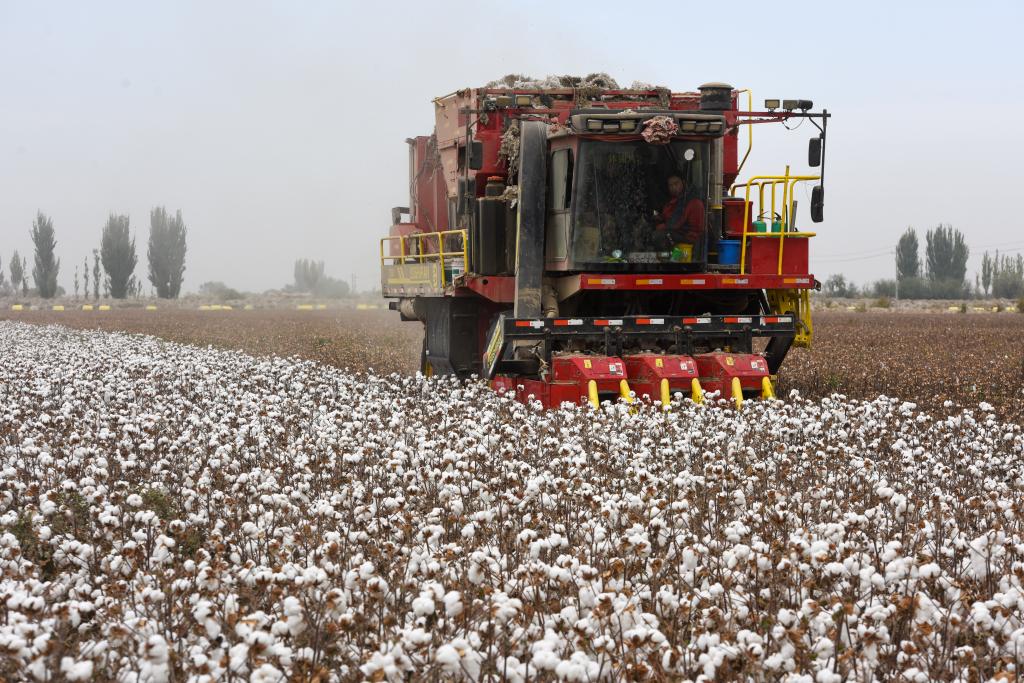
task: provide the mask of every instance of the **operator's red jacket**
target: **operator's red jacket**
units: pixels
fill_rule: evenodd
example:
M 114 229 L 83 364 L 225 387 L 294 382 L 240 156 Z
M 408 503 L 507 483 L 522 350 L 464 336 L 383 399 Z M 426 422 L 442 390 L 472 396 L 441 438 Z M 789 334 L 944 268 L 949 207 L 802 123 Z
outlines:
M 689 199 L 680 213 L 673 221 L 678 203 L 684 198 L 676 197 L 668 201 L 661 211 L 662 225 L 658 226 L 659 230 L 668 229 L 684 242 L 695 244 L 701 236 L 704 230 L 704 224 L 705 212 L 703 202 L 696 198 Z

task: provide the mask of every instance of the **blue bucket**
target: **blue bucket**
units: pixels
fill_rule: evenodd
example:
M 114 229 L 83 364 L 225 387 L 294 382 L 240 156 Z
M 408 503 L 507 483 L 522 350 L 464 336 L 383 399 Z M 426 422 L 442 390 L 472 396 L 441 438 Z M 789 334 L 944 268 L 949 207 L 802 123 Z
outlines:
M 718 244 L 719 264 L 738 264 L 740 260 L 740 240 L 720 240 Z

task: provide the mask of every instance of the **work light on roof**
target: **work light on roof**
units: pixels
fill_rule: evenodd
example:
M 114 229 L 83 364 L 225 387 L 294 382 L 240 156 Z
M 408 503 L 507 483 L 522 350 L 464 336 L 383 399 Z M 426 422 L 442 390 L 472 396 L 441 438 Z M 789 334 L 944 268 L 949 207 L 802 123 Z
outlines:
M 787 111 L 800 110 L 807 111 L 813 107 L 813 102 L 809 100 L 795 99 L 783 100 L 782 108 Z

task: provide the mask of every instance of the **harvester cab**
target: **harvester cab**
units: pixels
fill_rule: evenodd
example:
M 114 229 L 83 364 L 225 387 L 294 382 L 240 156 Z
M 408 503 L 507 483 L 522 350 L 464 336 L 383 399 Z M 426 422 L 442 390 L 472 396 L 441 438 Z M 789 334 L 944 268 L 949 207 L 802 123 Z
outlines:
M 818 285 L 808 266 L 809 241 L 815 234 L 797 229 L 797 189 L 811 184 L 810 220 L 823 220 L 823 173 L 800 175 L 789 172 L 741 176 L 753 142 L 753 125 L 807 118 L 817 130 L 809 145 L 808 166 L 824 168 L 828 115 L 805 100 L 767 100 L 763 111 L 753 111 L 751 93 L 713 82 L 692 93 L 672 93 L 666 89 L 622 90 L 570 83 L 571 87 L 489 87 L 459 91 L 435 100 L 436 125 L 433 134 L 409 139 L 410 206 L 393 209 L 390 234 L 381 241 L 382 292 L 404 319 L 423 322 L 422 372 L 485 377 L 496 389 L 556 407 L 564 402 L 596 404 L 607 397 L 647 397 L 665 403 L 678 391 L 700 401 L 708 390 L 741 404 L 744 397 L 773 395 L 773 380 L 790 347 L 810 345 L 812 333 L 808 293 Z

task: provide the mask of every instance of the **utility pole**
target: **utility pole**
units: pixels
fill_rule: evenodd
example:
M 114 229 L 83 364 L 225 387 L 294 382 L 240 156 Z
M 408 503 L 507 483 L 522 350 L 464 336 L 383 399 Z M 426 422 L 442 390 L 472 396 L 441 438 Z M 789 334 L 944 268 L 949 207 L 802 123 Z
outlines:
M 900 282 L 898 262 L 898 251 L 895 251 L 894 254 L 895 278 L 895 299 L 898 303 L 899 299 L 899 282 Z

